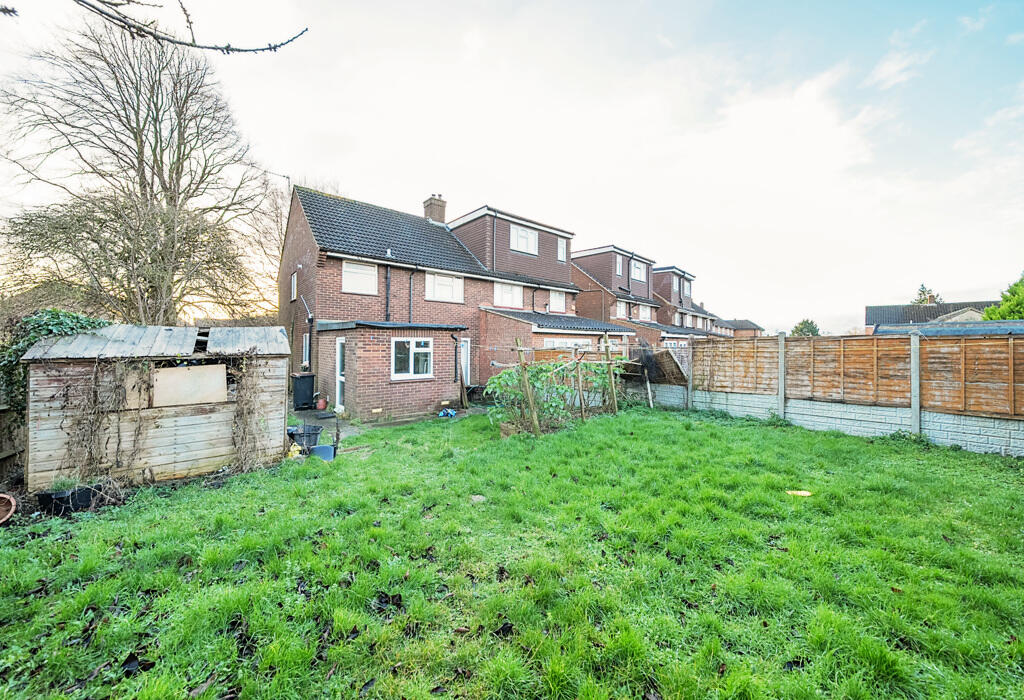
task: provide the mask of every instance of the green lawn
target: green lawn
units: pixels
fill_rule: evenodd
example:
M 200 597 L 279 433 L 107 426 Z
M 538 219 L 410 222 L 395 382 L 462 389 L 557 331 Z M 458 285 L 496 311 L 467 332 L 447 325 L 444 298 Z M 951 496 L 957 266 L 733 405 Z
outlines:
M 1024 680 L 1024 489 L 1022 462 L 891 440 L 875 441 L 705 415 L 635 410 L 542 438 L 518 437 L 502 441 L 484 416 L 373 430 L 348 441 L 375 449 L 345 454 L 332 465 L 314 460 L 232 478 L 221 486 L 144 487 L 123 507 L 0 530 L 0 695 L 23 696 L 206 697 L 484 697 L 1021 697 Z M 808 489 L 812 497 L 787 496 L 786 489 Z

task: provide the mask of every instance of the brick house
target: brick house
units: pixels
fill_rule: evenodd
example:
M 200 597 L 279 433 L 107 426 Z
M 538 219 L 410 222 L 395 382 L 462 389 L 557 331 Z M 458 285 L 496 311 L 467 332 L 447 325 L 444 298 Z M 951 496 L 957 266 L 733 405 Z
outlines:
M 727 325 L 722 325 L 721 319 L 702 305 L 693 300 L 692 286 L 695 276 L 675 266 L 663 266 L 652 269 L 653 296 L 660 302 L 657 321 L 662 324 L 700 331 L 699 335 L 731 335 L 731 328 Z
M 445 224 L 445 200 L 434 194 L 424 202 L 423 217 L 301 187 L 293 189 L 279 276 L 279 320 L 292 339 L 292 371 L 306 369 L 316 374 L 316 390 L 337 406 L 362 419 L 394 419 L 432 412 L 459 399 L 459 375 L 469 384 L 482 384 L 497 371 L 492 362 L 512 362 L 516 339 L 528 348 L 595 346 L 606 332 L 621 342 L 633 332 L 624 327 L 581 319 L 575 315 L 578 288 L 572 281 L 570 254 L 572 233 L 486 206 Z
M 616 322 L 632 320 L 655 321 L 659 303 L 651 296 L 651 272 L 652 260 L 613 245 L 573 252 L 572 257 L 572 280 L 580 290 L 577 300 L 577 311 L 579 315 L 604 322 Z

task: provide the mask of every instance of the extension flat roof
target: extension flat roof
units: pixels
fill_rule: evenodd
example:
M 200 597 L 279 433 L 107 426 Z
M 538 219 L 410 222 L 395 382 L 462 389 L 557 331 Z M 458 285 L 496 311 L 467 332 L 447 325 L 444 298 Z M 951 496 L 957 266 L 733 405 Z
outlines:
M 490 307 L 480 307 L 485 311 L 530 323 L 538 329 L 544 330 L 604 333 L 625 334 L 634 334 L 634 331 L 628 328 L 580 316 L 494 308 Z
M 359 327 L 386 329 L 431 330 L 446 330 L 459 331 L 466 330 L 467 326 L 456 324 L 421 323 L 375 321 L 360 320 L 340 321 L 322 320 L 317 322 L 316 327 L 317 332 L 324 331 L 347 330 Z

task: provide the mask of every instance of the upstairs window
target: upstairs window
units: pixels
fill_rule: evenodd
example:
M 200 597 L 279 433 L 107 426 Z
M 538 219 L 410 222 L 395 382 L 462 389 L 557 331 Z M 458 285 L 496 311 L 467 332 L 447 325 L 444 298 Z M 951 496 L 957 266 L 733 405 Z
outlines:
M 564 292 L 558 291 L 551 291 L 549 297 L 549 311 L 553 312 L 564 313 L 566 309 L 566 296 Z
M 538 255 L 538 235 L 537 231 L 513 224 L 510 229 L 510 248 L 513 250 L 534 255 Z
M 519 285 L 500 283 L 494 283 L 494 305 L 498 307 L 523 308 L 523 287 Z
M 392 370 L 391 377 L 396 380 L 401 379 L 432 378 L 432 338 L 392 338 Z
M 627 302 L 623 301 L 617 301 L 616 304 L 616 314 L 615 314 L 617 318 L 628 318 L 628 309 Z
M 674 318 L 674 325 L 679 326 L 683 325 L 682 324 L 682 320 L 683 316 L 680 312 L 676 312 Z
M 623 275 L 623 257 L 619 254 L 615 254 L 615 273 L 618 277 Z
M 683 294 L 688 297 L 691 296 L 691 284 L 689 280 L 684 280 L 683 285 Z
M 461 277 L 427 273 L 425 283 L 425 299 L 433 301 L 464 303 L 464 281 Z
M 290 278 L 290 300 L 294 302 L 297 298 L 297 272 L 292 272 Z
M 677 294 L 679 291 L 679 278 L 674 276 L 672 278 L 672 292 Z
M 367 264 L 344 260 L 343 264 L 342 277 L 342 292 L 349 293 L 371 295 L 377 295 L 378 282 L 377 265 Z
M 631 279 L 638 281 L 646 281 L 646 265 L 640 261 L 634 260 L 631 263 Z
M 650 321 L 652 317 L 651 311 L 652 307 L 645 305 L 639 305 L 639 320 Z
M 563 238 L 559 238 L 557 241 L 557 260 L 560 262 L 566 262 L 567 258 L 567 240 Z

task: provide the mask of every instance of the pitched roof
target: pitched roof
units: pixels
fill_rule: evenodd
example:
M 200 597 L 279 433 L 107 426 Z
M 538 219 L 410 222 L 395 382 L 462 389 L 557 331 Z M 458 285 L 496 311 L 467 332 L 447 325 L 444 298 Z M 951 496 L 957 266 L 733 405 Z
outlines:
M 540 329 L 553 330 L 589 331 L 601 333 L 605 332 L 614 333 L 635 333 L 631 329 L 624 327 L 600 321 L 579 316 L 558 314 L 550 314 L 535 312 L 504 309 L 498 309 L 491 307 L 481 307 L 484 311 L 530 323 Z
M 999 320 L 991 321 L 907 324 L 882 324 L 875 326 L 874 335 L 897 334 L 908 334 L 912 332 L 919 332 L 926 337 L 951 336 L 999 335 L 1024 335 L 1024 320 Z
M 691 301 L 687 301 L 686 298 L 680 298 L 679 304 L 673 304 L 667 299 L 655 291 L 652 295 L 666 304 L 684 311 L 699 314 L 706 315 L 715 319 L 719 318 L 716 315 L 701 305 Z
M 953 312 L 971 308 L 977 309 L 981 313 L 985 308 L 1001 303 L 996 301 L 976 301 L 924 304 L 910 304 L 865 306 L 865 325 L 920 323 L 927 323 Z
M 747 319 L 732 319 L 726 321 L 734 330 L 757 330 L 764 331 L 764 329 L 752 321 Z
M 717 336 L 721 335 L 704 330 L 689 327 L 669 325 L 660 323 L 636 320 L 630 320 L 631 323 L 658 330 L 667 335 L 685 337 L 690 335 L 702 337 L 705 336 Z
M 616 299 L 636 303 L 654 306 L 655 307 L 660 307 L 660 304 L 652 298 L 644 297 L 622 292 L 613 292 L 616 298 Z
M 399 265 L 409 265 L 533 284 L 575 290 L 575 285 L 524 275 L 490 270 L 465 247 L 446 225 L 433 222 L 423 217 L 347 198 L 296 186 L 295 190 L 317 245 L 324 251 L 374 259 Z

